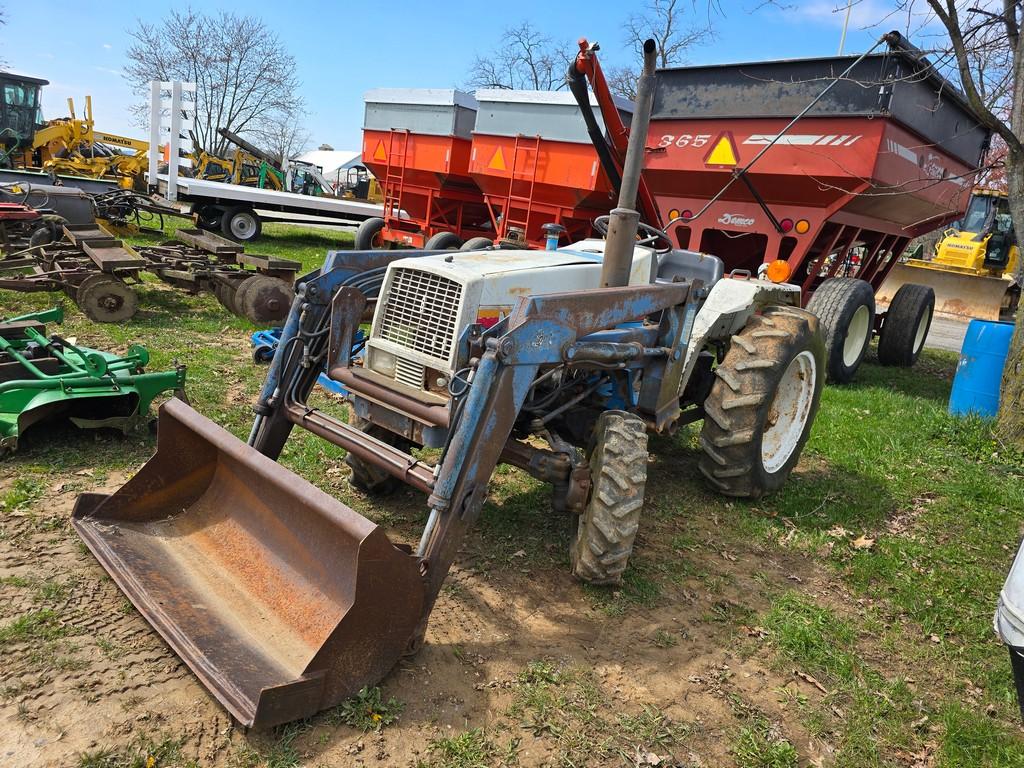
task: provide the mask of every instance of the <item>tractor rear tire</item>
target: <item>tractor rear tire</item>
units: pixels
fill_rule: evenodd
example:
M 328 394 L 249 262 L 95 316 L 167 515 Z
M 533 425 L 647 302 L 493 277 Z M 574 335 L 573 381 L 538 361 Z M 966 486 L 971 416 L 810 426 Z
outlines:
M 382 231 L 385 225 L 384 219 L 379 217 L 373 217 L 365 220 L 360 224 L 355 235 L 354 242 L 354 249 L 358 251 L 375 250 L 381 250 L 388 247 L 381 237 Z
M 831 382 L 841 384 L 850 382 L 854 377 L 870 344 L 874 325 L 875 305 L 873 289 L 866 281 L 854 278 L 833 278 L 824 281 L 815 291 L 807 306 L 807 310 L 818 317 L 825 338 L 827 379 Z
M 459 250 L 464 251 L 473 251 L 494 248 L 494 243 L 491 239 L 484 237 L 473 237 L 466 241 L 460 246 Z
M 700 469 L 712 486 L 724 495 L 756 499 L 781 487 L 798 461 L 818 409 L 825 373 L 825 343 L 816 317 L 809 312 L 791 307 L 766 307 L 762 314 L 752 316 L 744 329 L 735 335 L 722 363 L 715 370 L 716 378 L 704 407 L 705 416 L 700 441 L 704 453 L 699 462 Z
M 369 495 L 383 496 L 391 494 L 404 485 L 400 479 L 378 467 L 370 465 L 350 452 L 345 457 L 344 462 L 351 470 L 349 484 L 354 488 Z M 407 451 L 411 449 L 412 443 L 384 428 L 352 414 L 348 423 L 369 435 L 382 441 Z
M 438 232 L 426 241 L 424 248 L 426 250 L 458 250 L 464 241 L 456 234 L 452 232 Z
M 590 456 L 591 484 L 590 496 L 584 511 L 579 518 L 576 534 L 570 550 L 572 574 L 581 581 L 598 585 L 620 584 L 631 553 L 643 504 L 647 470 L 647 432 L 643 420 L 634 414 L 620 411 L 608 411 L 601 414 L 596 423 Z
M 917 360 L 923 348 L 929 332 L 935 305 L 935 294 L 933 288 L 922 285 L 907 283 L 899 288 L 891 301 L 884 320 L 878 346 L 878 356 L 880 364 L 887 366 L 912 367 Z

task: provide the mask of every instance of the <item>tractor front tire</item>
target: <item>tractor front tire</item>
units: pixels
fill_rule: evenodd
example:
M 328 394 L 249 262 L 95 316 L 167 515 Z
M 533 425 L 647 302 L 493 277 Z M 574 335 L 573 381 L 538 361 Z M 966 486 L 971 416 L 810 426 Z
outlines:
M 352 487 L 368 495 L 384 496 L 392 494 L 403 485 L 401 480 L 380 468 L 366 462 L 349 451 L 344 460 L 351 471 L 349 483 Z M 369 435 L 382 441 L 407 451 L 412 448 L 412 443 L 384 428 L 352 414 L 348 423 Z
M 873 288 L 866 281 L 855 278 L 834 278 L 826 280 L 816 289 L 806 309 L 818 317 L 825 337 L 827 377 L 831 382 L 840 384 L 850 382 L 854 377 L 870 344 L 874 325 L 875 307 Z
M 647 432 L 643 420 L 634 414 L 620 411 L 608 411 L 601 414 L 596 423 L 589 460 L 591 473 L 591 489 L 587 504 L 579 519 L 576 533 L 570 552 L 572 574 L 580 580 L 595 585 L 619 585 L 631 554 L 643 504 L 647 470 Z
M 922 351 L 930 329 L 935 307 L 935 293 L 931 287 L 908 283 L 899 288 L 891 301 L 884 319 L 878 346 L 878 359 L 883 366 L 912 367 Z
M 705 416 L 700 441 L 703 453 L 698 467 L 712 485 L 723 495 L 756 499 L 781 487 L 798 461 L 803 446 L 808 438 L 819 403 L 825 375 L 825 343 L 816 317 L 809 312 L 791 307 L 766 307 L 761 314 L 752 316 L 744 329 L 735 335 L 722 363 L 715 370 L 716 378 L 704 407 Z

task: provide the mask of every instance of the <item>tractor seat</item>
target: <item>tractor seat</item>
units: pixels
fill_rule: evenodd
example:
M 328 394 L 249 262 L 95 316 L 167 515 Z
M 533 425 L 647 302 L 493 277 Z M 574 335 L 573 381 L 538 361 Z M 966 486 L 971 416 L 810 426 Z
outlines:
M 712 255 L 688 250 L 674 249 L 666 253 L 658 254 L 657 281 L 671 282 L 683 279 L 690 281 L 695 280 L 701 280 L 709 288 L 724 276 L 724 265 L 721 259 Z

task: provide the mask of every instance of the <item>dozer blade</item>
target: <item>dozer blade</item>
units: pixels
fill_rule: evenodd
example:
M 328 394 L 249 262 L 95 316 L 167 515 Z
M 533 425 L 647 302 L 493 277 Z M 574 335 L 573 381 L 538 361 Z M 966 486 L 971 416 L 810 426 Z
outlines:
M 992 320 L 998 320 L 1006 307 L 1012 284 L 1009 280 L 997 277 L 982 276 L 938 269 L 897 264 L 893 268 L 877 292 L 876 303 L 883 307 L 888 305 L 899 288 L 906 283 L 923 285 L 933 288 L 936 297 L 935 312 L 946 316 Z
M 424 589 L 417 558 L 392 544 L 378 526 L 242 442 L 177 399 L 169 399 L 160 410 L 157 453 L 132 479 L 113 495 L 83 494 L 76 504 L 72 523 L 91 551 L 140 612 L 220 702 L 243 726 L 265 727 L 307 717 L 382 679 L 409 647 L 424 612 Z

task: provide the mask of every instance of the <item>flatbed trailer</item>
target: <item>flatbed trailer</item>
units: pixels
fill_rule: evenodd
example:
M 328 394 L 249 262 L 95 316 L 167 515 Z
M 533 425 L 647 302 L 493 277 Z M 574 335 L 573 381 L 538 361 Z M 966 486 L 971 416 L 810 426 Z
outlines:
M 201 229 L 221 231 L 224 235 L 240 242 L 250 242 L 259 237 L 264 221 L 309 223 L 330 226 L 355 226 L 367 219 L 383 216 L 383 205 L 337 198 L 305 195 L 198 179 L 179 177 L 177 181 L 177 202 L 188 204 Z M 161 195 L 167 197 L 168 176 L 161 173 L 158 177 L 158 188 Z

